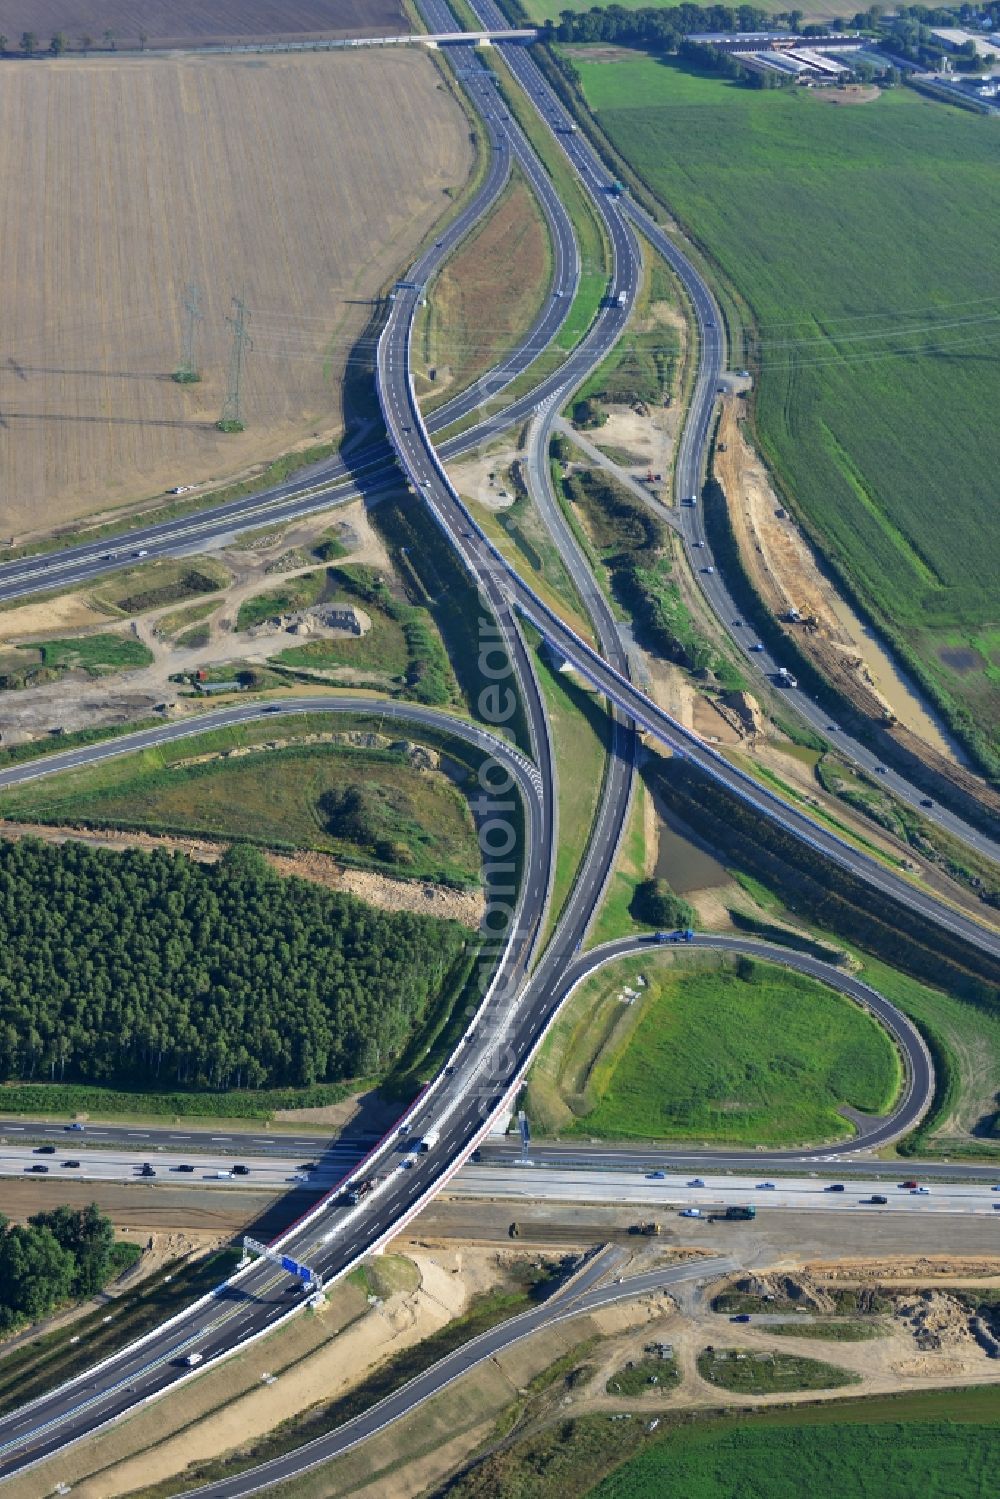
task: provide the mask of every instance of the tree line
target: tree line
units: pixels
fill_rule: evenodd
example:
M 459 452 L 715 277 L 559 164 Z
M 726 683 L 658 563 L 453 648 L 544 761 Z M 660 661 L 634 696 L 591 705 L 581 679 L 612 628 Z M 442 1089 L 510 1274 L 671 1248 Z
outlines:
M 99 1082 L 219 1089 L 309 1085 L 371 1074 L 394 1063 L 426 1012 L 451 980 L 464 952 L 465 933 L 458 924 L 415 914 L 378 911 L 351 897 L 275 873 L 257 851 L 237 844 L 215 866 L 202 866 L 175 852 L 94 849 L 80 843 L 53 845 L 25 839 L 0 847 L 0 1077 L 17 1080 Z
M 55 57 L 61 56 L 73 47 L 65 31 L 57 30 L 45 45 L 37 32 L 26 30 L 21 33 L 18 49 L 23 56 L 27 58 L 45 55 Z M 112 29 L 104 29 L 101 39 L 101 50 L 117 52 L 118 40 Z M 87 56 L 97 45 L 94 35 L 82 34 L 77 39 L 77 49 Z M 10 38 L 0 32 L 0 55 L 7 56 L 11 50 Z M 142 30 L 137 36 L 138 50 L 145 51 L 148 41 L 148 34 Z
M 27 1320 L 35 1320 L 67 1301 L 81 1299 L 99 1292 L 124 1266 L 139 1256 L 134 1246 L 115 1244 L 113 1223 L 93 1204 L 81 1210 L 63 1206 L 33 1215 L 25 1225 L 12 1225 L 0 1214 L 0 1332 L 7 1332 Z

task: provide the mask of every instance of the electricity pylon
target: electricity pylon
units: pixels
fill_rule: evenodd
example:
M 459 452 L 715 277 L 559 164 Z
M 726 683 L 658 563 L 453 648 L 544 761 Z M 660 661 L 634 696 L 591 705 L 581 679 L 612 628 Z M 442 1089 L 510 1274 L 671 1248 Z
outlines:
M 201 378 L 196 362 L 195 349 L 197 326 L 204 318 L 201 306 L 201 289 L 195 282 L 187 286 L 184 304 L 185 314 L 183 352 L 181 364 L 172 376 L 175 381 L 182 384 L 199 382 Z
M 226 320 L 233 330 L 233 338 L 226 397 L 217 427 L 224 432 L 243 432 L 244 426 L 241 416 L 242 369 L 245 352 L 253 348 L 253 343 L 248 331 L 248 326 L 251 316 L 242 297 L 232 298 L 235 311 L 233 316 L 227 316 Z

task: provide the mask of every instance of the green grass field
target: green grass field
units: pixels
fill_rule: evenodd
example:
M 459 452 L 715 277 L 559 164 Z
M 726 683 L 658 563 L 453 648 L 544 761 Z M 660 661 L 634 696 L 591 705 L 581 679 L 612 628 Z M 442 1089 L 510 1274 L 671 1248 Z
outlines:
M 278 848 L 310 848 L 414 877 L 476 883 L 480 872 L 478 848 L 471 817 L 461 793 L 442 775 L 414 769 L 397 753 L 335 745 L 314 745 L 263 751 L 233 760 L 220 759 L 172 767 L 155 752 L 113 761 L 113 775 L 106 766 L 52 778 L 3 794 L 3 815 L 52 823 L 67 822 L 235 838 Z M 365 802 L 358 806 L 343 804 L 345 791 L 362 786 Z M 186 745 L 189 758 L 199 755 L 199 740 Z
M 1000 430 L 993 418 L 1000 259 L 986 253 L 1000 210 L 1000 139 L 991 120 L 953 109 L 898 88 L 863 106 L 836 109 L 816 93 L 754 90 L 637 54 L 622 61 L 584 61 L 573 55 L 588 101 L 616 147 L 712 257 L 751 314 L 750 355 L 761 366 L 756 413 L 760 445 L 809 525 L 871 613 L 884 625 L 955 723 L 973 722 L 985 754 L 1000 751 L 1000 612 L 994 583 L 1000 563 L 1000 534 L 981 523 L 991 511 L 1000 452 Z
M 818 1495 L 855 1499 L 981 1499 L 995 1488 L 996 1469 L 1000 1456 L 1000 1432 L 995 1424 L 979 1425 L 963 1417 L 957 1391 L 948 1422 L 864 1421 L 865 1401 L 855 1416 L 837 1423 L 811 1424 L 808 1414 L 781 1413 L 782 1420 L 765 1413 L 753 1424 L 708 1422 L 672 1432 L 663 1440 L 647 1448 L 590 1491 L 593 1499 L 658 1499 L 665 1494 L 683 1495 L 685 1499 L 808 1499 Z
M 95 676 L 126 669 L 141 667 L 152 663 L 153 655 L 141 641 L 127 637 L 100 634 L 73 639 L 53 640 L 39 646 L 45 666 L 60 670 L 82 669 Z
M 896 1054 L 885 1035 L 862 1011 L 816 982 L 773 966 L 742 960 L 732 968 L 713 959 L 653 960 L 621 962 L 583 984 L 552 1032 L 530 1074 L 528 1110 L 539 1131 L 617 1139 L 669 1139 L 774 1146 L 844 1137 L 851 1129 L 837 1111 L 843 1103 L 873 1114 L 887 1111 L 898 1091 L 900 1075 Z M 640 996 L 631 1004 L 618 999 L 627 986 Z
M 702 1378 L 722 1389 L 735 1393 L 755 1395 L 829 1389 L 860 1382 L 860 1376 L 816 1360 L 779 1352 L 751 1352 L 734 1349 L 709 1348 L 699 1354 L 697 1362 L 698 1371 Z

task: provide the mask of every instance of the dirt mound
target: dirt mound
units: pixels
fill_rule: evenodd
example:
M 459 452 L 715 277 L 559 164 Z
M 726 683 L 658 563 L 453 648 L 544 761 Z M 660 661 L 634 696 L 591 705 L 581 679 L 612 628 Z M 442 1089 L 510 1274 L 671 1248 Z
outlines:
M 728 1292 L 734 1292 L 782 1305 L 790 1304 L 812 1312 L 832 1314 L 837 1310 L 835 1300 L 827 1294 L 820 1283 L 808 1274 L 775 1273 L 768 1275 L 752 1275 L 744 1276 L 726 1286 Z
M 897 1305 L 897 1318 L 908 1323 L 920 1352 L 936 1352 L 946 1348 L 954 1348 L 975 1343 L 969 1311 L 953 1297 L 942 1291 L 925 1290 L 915 1298 L 903 1298 Z
M 889 1256 L 879 1259 L 845 1260 L 834 1263 L 812 1262 L 805 1267 L 806 1273 L 824 1283 L 856 1284 L 882 1281 L 892 1284 L 916 1283 L 920 1287 L 933 1280 L 945 1280 L 955 1283 L 971 1279 L 1000 1278 L 1000 1256 L 960 1257 L 939 1254 L 924 1256 Z

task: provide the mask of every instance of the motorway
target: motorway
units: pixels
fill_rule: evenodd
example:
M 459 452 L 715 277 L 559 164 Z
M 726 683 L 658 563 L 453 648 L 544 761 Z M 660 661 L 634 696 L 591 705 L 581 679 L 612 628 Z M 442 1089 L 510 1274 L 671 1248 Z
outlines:
M 608 195 L 608 173 L 581 135 L 565 133 L 572 121 L 522 46 L 507 43 L 499 49 L 545 121 L 560 131 L 559 141 L 610 233 L 615 265 L 609 296 L 625 291 L 627 307 L 602 310 L 590 341 L 580 346 L 575 357 L 503 409 L 440 445 L 445 463 L 488 442 L 494 436 L 560 401 L 615 343 L 631 308 L 638 278 L 638 251 L 628 221 L 633 221 L 675 271 L 685 287 L 698 323 L 701 360 L 691 407 L 678 450 L 676 488 L 680 495 L 698 495 L 713 420 L 715 392 L 725 353 L 722 323 L 709 288 L 690 262 L 651 217 L 629 199 Z M 192 553 L 256 524 L 279 524 L 356 499 L 361 492 L 373 498 L 399 482 L 381 447 L 325 461 L 272 488 L 177 520 L 141 525 L 113 542 L 97 541 L 0 565 L 0 602 L 50 588 L 78 586 L 136 561 Z M 496 200 L 508 180 L 510 146 L 537 193 L 550 228 L 554 250 L 554 295 L 520 345 L 494 370 L 433 413 L 426 426 L 435 435 L 465 418 L 523 373 L 550 343 L 567 317 L 580 268 L 566 215 L 533 151 L 499 101 L 493 82 L 471 48 L 450 48 L 461 83 L 484 118 L 493 150 L 487 175 L 479 190 L 413 271 L 418 299 L 439 265 Z M 837 726 L 805 693 L 788 691 L 788 703 L 858 766 L 873 773 L 880 762 L 873 753 Z M 694 573 L 708 600 L 753 669 L 772 679 L 779 664 L 766 653 L 753 653 L 731 625 L 738 612 L 716 568 L 715 574 Z M 938 805 L 920 811 L 975 849 L 1000 861 L 1000 847 L 984 833 Z M 915 808 L 925 799 L 922 791 L 888 768 L 882 782 Z M 679 524 L 692 543 L 705 540 L 699 510 L 681 512 Z M 497 8 L 486 0 L 474 6 L 486 24 L 499 27 Z M 423 12 L 443 18 L 447 0 L 424 0 Z M 702 564 L 716 566 L 705 549 Z
M 606 1251 L 599 1254 L 561 1290 L 537 1307 L 501 1324 L 459 1348 L 367 1412 L 308 1445 L 234 1477 L 189 1492 L 192 1499 L 239 1499 L 291 1477 L 297 1476 L 344 1453 L 424 1403 L 473 1368 L 535 1332 L 573 1317 L 640 1296 L 664 1292 L 672 1285 L 716 1279 L 740 1267 L 734 1259 L 713 1256 L 625 1278 L 603 1285 L 597 1284 L 614 1267 L 616 1256 Z
M 831 1184 L 805 1176 L 766 1176 L 766 1155 L 756 1175 L 739 1177 L 707 1173 L 697 1178 L 701 1186 L 691 1186 L 691 1178 L 669 1175 L 665 1181 L 616 1170 L 564 1171 L 531 1154 L 528 1164 L 503 1167 L 467 1166 L 448 1188 L 449 1196 L 551 1202 L 626 1205 L 676 1212 L 683 1208 L 695 1208 L 705 1218 L 726 1206 L 751 1203 L 759 1209 L 871 1212 L 1000 1215 L 1000 1193 L 993 1193 L 991 1183 L 937 1183 L 919 1190 L 902 1188 L 899 1171 L 890 1182 L 871 1173 L 850 1179 L 842 1193 L 831 1190 Z M 871 1204 L 872 1195 L 886 1196 L 887 1204 Z
M 544 918 L 555 838 L 552 820 L 555 798 L 547 729 L 527 655 L 510 612 L 512 604 L 631 718 L 733 788 L 757 809 L 842 864 L 989 952 L 1000 951 L 1000 941 L 967 919 L 942 908 L 740 775 L 652 704 L 617 671 L 556 620 L 486 542 L 448 482 L 413 396 L 408 339 L 422 285 L 468 227 L 461 216 L 430 251 L 397 289 L 379 346 L 379 390 L 388 430 L 404 471 L 479 583 L 505 638 L 523 691 L 537 770 L 533 773 L 508 751 L 505 762 L 527 798 L 529 833 L 519 911 L 495 981 L 473 1026 L 445 1068 L 418 1099 L 401 1127 L 373 1150 L 355 1176 L 373 1181 L 372 1191 L 355 1207 L 322 1202 L 282 1239 L 282 1248 L 330 1280 L 391 1239 L 451 1177 L 519 1081 L 566 991 L 564 986 L 607 877 L 621 827 L 621 792 L 631 781 L 631 760 L 612 755 L 617 794 L 605 796 L 583 868 L 547 951 L 524 983 Z M 270 1328 L 303 1300 L 286 1273 L 265 1263 L 253 1265 L 151 1336 L 0 1422 L 0 1477 L 18 1471 L 192 1375 L 184 1361 L 192 1350 L 207 1363 Z M 591 334 L 549 382 L 549 395 L 570 391 L 621 334 L 637 282 L 615 268 L 614 303 L 601 311 Z M 401 1153 L 399 1145 L 431 1131 L 436 1138 L 426 1153 Z M 199 732 L 209 719 L 148 731 L 154 736 Z M 550 107 L 526 69 L 528 91 L 541 107 Z M 576 137 L 559 138 L 581 153 L 586 165 L 588 151 Z M 496 130 L 509 122 L 492 118 L 487 122 L 497 155 Z M 606 182 L 606 173 L 594 164 L 586 167 L 595 182 Z M 42 773 L 36 764 L 18 768 L 26 776 Z M 616 305 L 619 276 L 627 305 Z M 316 711 L 315 699 L 297 710 Z M 404 717 L 410 705 L 392 704 Z M 531 405 L 545 401 L 544 386 Z

